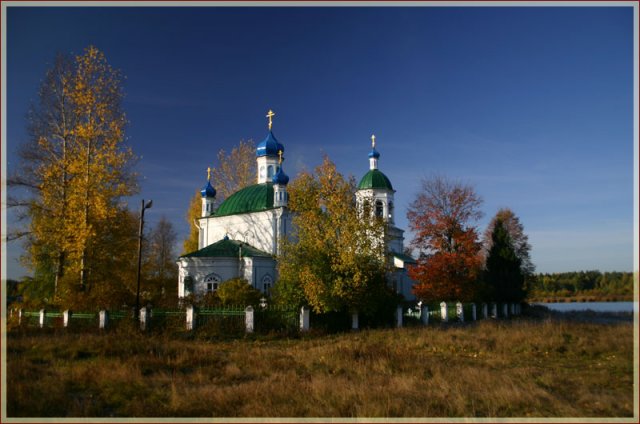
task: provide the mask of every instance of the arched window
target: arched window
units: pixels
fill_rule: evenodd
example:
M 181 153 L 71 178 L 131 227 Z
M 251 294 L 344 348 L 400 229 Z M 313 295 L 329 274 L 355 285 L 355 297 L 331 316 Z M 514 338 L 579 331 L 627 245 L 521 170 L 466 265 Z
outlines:
M 267 169 L 267 178 L 272 178 L 274 174 L 274 167 L 271 165 L 269 165 Z
M 375 213 L 376 217 L 383 217 L 383 202 L 379 200 L 375 202 Z
M 260 178 L 264 178 L 265 176 L 265 168 L 264 166 L 260 166 L 259 174 Z
M 263 292 L 268 295 L 270 294 L 270 290 L 272 286 L 273 282 L 273 281 L 272 277 L 268 274 L 262 278 L 262 280 Z
M 204 280 L 205 285 L 206 289 L 206 292 L 209 293 L 215 292 L 218 288 L 221 281 L 221 277 L 216 274 L 212 273 L 212 274 L 207 275 Z

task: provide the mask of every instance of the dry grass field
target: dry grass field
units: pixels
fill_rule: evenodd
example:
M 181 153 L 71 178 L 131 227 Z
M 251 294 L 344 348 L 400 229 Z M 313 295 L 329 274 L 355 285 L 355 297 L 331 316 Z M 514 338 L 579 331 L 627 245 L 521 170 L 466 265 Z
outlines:
M 142 334 L 133 330 L 112 331 L 106 334 L 72 334 L 30 331 L 11 331 L 7 338 L 7 412 L 9 417 L 633 417 L 634 401 L 633 324 L 628 320 L 600 323 L 558 319 L 549 315 L 509 320 L 398 329 L 382 329 L 330 335 L 313 334 L 287 339 L 254 335 L 234 340 L 211 341 Z

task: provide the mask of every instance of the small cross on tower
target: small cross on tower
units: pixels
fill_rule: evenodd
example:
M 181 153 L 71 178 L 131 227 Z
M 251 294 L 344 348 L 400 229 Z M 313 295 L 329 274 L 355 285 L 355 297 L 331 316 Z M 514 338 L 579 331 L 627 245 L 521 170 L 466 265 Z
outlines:
M 272 110 L 269 110 L 266 116 L 267 117 L 269 118 L 268 124 L 268 128 L 271 132 L 272 126 L 272 117 L 276 115 L 275 114 Z
M 207 167 L 207 178 L 209 182 L 211 178 L 211 168 L 209 167 Z
M 371 136 L 372 144 L 372 148 L 375 148 L 375 135 L 373 135 Z
M 283 151 L 281 150 L 278 151 L 279 159 L 279 164 L 281 165 L 283 158 L 282 159 Z

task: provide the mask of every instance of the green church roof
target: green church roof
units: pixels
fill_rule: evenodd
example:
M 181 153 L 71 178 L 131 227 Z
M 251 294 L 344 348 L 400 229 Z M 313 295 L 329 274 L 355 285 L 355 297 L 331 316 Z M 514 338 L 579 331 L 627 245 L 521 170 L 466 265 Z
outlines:
M 231 240 L 226 237 L 225 238 L 204 248 L 181 256 L 181 258 L 206 257 L 232 257 L 237 258 L 238 256 L 247 257 L 271 257 L 271 255 L 267 253 L 255 248 L 248 244 L 237 240 Z
M 381 189 L 394 190 L 389 179 L 382 172 L 377 169 L 373 169 L 366 173 L 362 178 L 358 185 L 358 189 Z
M 246 187 L 233 194 L 222 202 L 213 216 L 222 216 L 263 211 L 273 208 L 274 192 L 272 183 L 264 183 L 262 184 L 257 184 Z

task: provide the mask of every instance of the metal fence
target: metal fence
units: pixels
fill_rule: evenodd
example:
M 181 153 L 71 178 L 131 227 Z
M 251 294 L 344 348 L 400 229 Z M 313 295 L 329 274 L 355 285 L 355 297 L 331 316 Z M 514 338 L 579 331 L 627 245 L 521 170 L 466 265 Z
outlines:
M 115 311 L 81 312 L 46 310 L 33 311 L 19 310 L 17 314 L 12 311 L 11 320 L 17 319 L 19 326 L 27 328 L 63 328 L 69 331 L 109 330 L 126 325 L 137 327 L 144 331 L 176 333 L 191 333 L 206 337 L 237 335 L 245 333 L 276 333 L 285 334 L 317 328 L 337 328 L 347 330 L 350 320 L 352 329 L 359 329 L 358 312 L 350 312 L 350 318 L 345 314 L 311 314 L 308 308 L 299 309 L 274 305 L 263 305 L 256 308 L 251 307 L 231 306 L 212 308 L 197 308 L 189 305 L 184 308 L 167 310 L 163 309 L 142 308 L 136 321 L 134 311 Z M 521 305 L 516 303 L 504 304 L 482 304 L 443 302 L 439 303 L 419 304 L 409 307 L 398 306 L 396 317 L 396 326 L 431 324 L 445 322 L 464 322 L 490 318 L 507 318 L 521 313 Z

